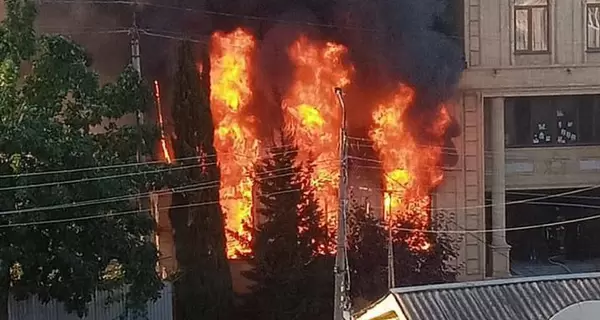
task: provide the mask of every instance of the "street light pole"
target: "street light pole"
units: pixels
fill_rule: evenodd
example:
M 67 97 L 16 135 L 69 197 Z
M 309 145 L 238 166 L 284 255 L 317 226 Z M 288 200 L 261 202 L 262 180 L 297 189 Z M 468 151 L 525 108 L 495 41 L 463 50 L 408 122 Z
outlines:
M 348 291 L 349 289 L 349 276 L 347 255 L 346 234 L 347 199 L 348 181 L 348 160 L 346 110 L 341 88 L 335 88 L 335 92 L 341 109 L 340 144 L 340 171 L 339 194 L 340 209 L 338 214 L 337 225 L 337 238 L 336 255 L 334 271 L 335 280 L 334 297 L 334 320 L 345 320 L 345 314 L 350 310 L 350 304 Z

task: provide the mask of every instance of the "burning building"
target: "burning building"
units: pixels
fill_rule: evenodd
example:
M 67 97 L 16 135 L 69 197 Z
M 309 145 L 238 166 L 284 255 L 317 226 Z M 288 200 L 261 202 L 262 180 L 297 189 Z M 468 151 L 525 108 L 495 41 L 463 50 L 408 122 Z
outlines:
M 429 228 L 432 195 L 443 180 L 449 129 L 454 122 L 447 105 L 451 103 L 450 96 L 424 80 L 401 76 L 403 71 L 377 70 L 394 62 L 382 52 L 375 52 L 369 57 L 374 67 L 354 59 L 363 53 L 363 43 L 359 49 L 354 48 L 361 38 L 343 40 L 325 36 L 301 27 L 276 25 L 262 34 L 250 26 L 242 26 L 213 32 L 210 37 L 210 45 L 200 50 L 210 50 L 211 107 L 215 126 L 215 145 L 221 170 L 220 199 L 228 231 L 239 235 L 228 235 L 227 254 L 232 260 L 252 251 L 248 244 L 253 236 L 243 227 L 245 223 L 256 223 L 261 218 L 254 215 L 256 189 L 254 169 L 261 159 L 263 151 L 271 147 L 270 138 L 274 133 L 291 135 L 299 149 L 298 162 L 312 162 L 315 167 L 312 184 L 324 215 L 322 221 L 335 231 L 335 215 L 338 211 L 339 157 L 341 114 L 333 91 L 334 87 L 343 87 L 349 94 L 350 133 L 351 159 L 350 193 L 360 204 L 381 215 L 385 204 L 391 215 L 407 220 L 416 230 Z M 429 245 L 418 231 L 410 241 L 414 250 L 427 250 Z M 391 195 L 386 203 L 383 199 L 384 191 Z M 452 88 L 452 82 L 443 84 Z
M 291 134 L 300 150 L 298 161 L 312 161 L 316 167 L 312 181 L 319 203 L 324 213 L 323 222 L 334 229 L 338 202 L 340 110 L 333 92 L 333 87 L 342 87 L 347 94 L 350 159 L 350 193 L 357 202 L 383 215 L 384 203 L 393 214 L 411 222 L 415 229 L 429 228 L 431 206 L 435 207 L 436 188 L 444 182 L 449 155 L 454 149 L 450 138 L 459 134 L 453 116 L 453 99 L 463 64 L 460 46 L 444 32 L 445 0 L 355 2 L 351 1 L 207 1 L 180 4 L 190 10 L 172 10 L 157 1 L 150 1 L 139 9 L 139 26 L 146 32 L 141 34 L 143 70 L 145 77 L 159 80 L 154 91 L 158 94 L 156 116 L 163 130 L 163 140 L 157 150 L 164 161 L 173 161 L 170 151 L 173 128 L 178 122 L 170 116 L 169 98 L 174 60 L 171 53 L 179 40 L 185 38 L 198 42 L 198 50 L 210 50 L 211 107 L 215 129 L 216 159 L 221 167 L 220 203 L 226 218 L 227 230 L 240 233 L 246 241 L 253 237 L 241 227 L 248 222 L 256 223 L 254 169 L 275 132 Z M 168 214 L 158 211 L 159 241 L 166 273 L 175 269 Z M 230 236 L 227 241 L 228 255 L 232 259 L 251 250 L 245 242 Z M 410 243 L 415 249 L 426 250 L 428 245 L 417 232 Z M 122 14 L 110 21 L 115 24 L 129 20 L 131 15 Z M 157 201 L 166 203 L 158 207 L 168 207 L 170 200 L 163 194 Z M 392 196 L 388 203 L 384 202 L 383 192 L 389 192 Z M 166 33 L 166 28 L 177 29 Z

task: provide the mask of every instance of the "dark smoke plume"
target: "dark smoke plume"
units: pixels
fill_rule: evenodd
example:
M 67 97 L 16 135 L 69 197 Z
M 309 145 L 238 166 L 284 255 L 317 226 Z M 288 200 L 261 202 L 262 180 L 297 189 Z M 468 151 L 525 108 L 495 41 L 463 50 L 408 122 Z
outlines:
M 463 64 L 461 49 L 458 41 L 452 37 L 452 31 L 440 28 L 448 18 L 448 6 L 453 0 L 198 0 L 147 0 L 137 7 L 121 4 L 99 5 L 82 4 L 68 5 L 51 4 L 40 7 L 40 24 L 53 25 L 76 32 L 84 29 L 97 30 L 131 27 L 133 10 L 137 9 L 139 26 L 155 36 L 142 35 L 141 47 L 144 75 L 149 79 L 159 79 L 163 85 L 163 95 L 167 96 L 174 66 L 174 53 L 181 37 L 199 40 L 199 47 L 205 46 L 213 30 L 230 31 L 240 26 L 252 31 L 260 42 L 255 59 L 254 82 L 256 99 L 250 111 L 260 123 L 260 128 L 266 128 L 265 134 L 281 125 L 280 109 L 281 98 L 291 81 L 292 69 L 285 52 L 300 33 L 315 39 L 336 41 L 348 46 L 350 62 L 357 68 L 352 87 L 347 90 L 350 126 L 365 127 L 375 99 L 391 92 L 402 82 L 416 88 L 417 100 L 406 116 L 415 137 L 427 140 L 425 130 L 441 102 L 450 99 L 456 90 Z M 130 49 L 128 34 L 106 35 L 89 33 L 75 38 L 88 48 L 98 70 L 114 77 L 128 61 Z

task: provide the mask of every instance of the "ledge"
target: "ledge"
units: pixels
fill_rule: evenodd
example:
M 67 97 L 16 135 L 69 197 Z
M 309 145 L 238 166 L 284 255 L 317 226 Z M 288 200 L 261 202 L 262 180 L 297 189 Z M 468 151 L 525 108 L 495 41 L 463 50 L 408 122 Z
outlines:
M 460 83 L 460 88 L 465 91 L 477 91 L 490 96 L 505 96 L 551 94 L 569 94 L 600 93 L 600 64 L 592 65 L 562 65 L 501 67 L 495 68 L 485 67 L 481 68 L 477 67 L 464 70 Z

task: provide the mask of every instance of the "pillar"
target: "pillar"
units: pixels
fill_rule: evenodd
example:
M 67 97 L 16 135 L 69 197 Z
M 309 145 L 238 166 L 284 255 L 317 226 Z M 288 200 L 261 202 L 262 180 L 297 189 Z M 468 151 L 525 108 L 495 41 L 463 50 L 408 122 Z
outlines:
M 506 207 L 505 192 L 506 188 L 505 183 L 505 139 L 504 108 L 504 98 L 497 97 L 491 99 L 490 123 L 492 166 L 492 182 L 491 186 L 492 200 L 491 220 L 492 229 L 502 229 L 506 228 Z M 506 231 L 498 231 L 492 233 L 492 242 L 490 250 L 492 257 L 492 276 L 495 278 L 501 278 L 510 276 L 510 260 L 509 262 L 510 247 L 506 241 Z

